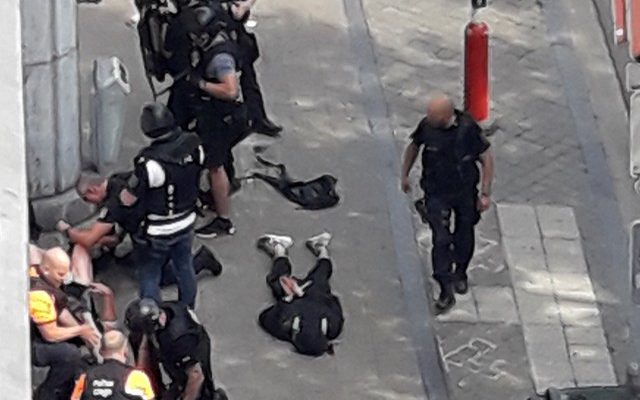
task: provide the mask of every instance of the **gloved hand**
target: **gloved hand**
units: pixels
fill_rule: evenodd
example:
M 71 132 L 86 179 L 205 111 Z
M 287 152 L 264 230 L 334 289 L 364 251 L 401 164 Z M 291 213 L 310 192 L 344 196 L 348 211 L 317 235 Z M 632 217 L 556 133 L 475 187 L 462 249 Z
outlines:
M 187 81 L 193 86 L 199 89 L 202 89 L 205 83 L 204 79 L 200 73 L 196 71 L 192 71 L 187 77 Z

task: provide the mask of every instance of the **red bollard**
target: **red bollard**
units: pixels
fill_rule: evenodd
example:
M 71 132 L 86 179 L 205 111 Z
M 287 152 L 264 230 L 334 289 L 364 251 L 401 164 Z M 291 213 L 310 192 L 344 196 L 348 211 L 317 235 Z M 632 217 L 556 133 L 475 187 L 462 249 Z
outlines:
M 614 42 L 619 45 L 625 43 L 627 39 L 626 26 L 626 7 L 625 0 L 612 0 L 611 3 L 612 7 L 612 11 L 614 30 Z
M 471 21 L 467 26 L 465 30 L 465 68 L 464 91 L 464 98 L 465 110 L 478 122 L 486 120 L 489 116 L 489 102 L 490 98 L 489 91 L 489 29 L 487 24 L 483 22 L 477 22 Z
M 628 3 L 629 8 L 628 13 L 628 27 L 627 32 L 629 44 L 629 49 L 630 57 L 636 61 L 640 60 L 640 2 L 637 0 L 633 0 Z

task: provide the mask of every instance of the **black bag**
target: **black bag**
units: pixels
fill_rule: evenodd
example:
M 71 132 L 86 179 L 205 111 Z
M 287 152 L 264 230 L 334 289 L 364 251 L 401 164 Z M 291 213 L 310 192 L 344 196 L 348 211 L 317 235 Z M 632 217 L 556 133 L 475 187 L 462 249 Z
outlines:
M 135 0 L 135 4 L 140 14 L 140 20 L 137 26 L 144 68 L 148 80 L 155 97 L 156 93 L 152 80 L 152 76 L 161 82 L 164 81 L 165 77 L 168 72 L 168 60 L 169 56 L 164 46 L 166 32 L 173 16 L 164 6 L 166 6 L 165 2 L 161 1 L 147 0 Z
M 300 205 L 303 209 L 316 210 L 329 208 L 339 204 L 340 198 L 336 191 L 337 178 L 326 174 L 307 182 L 294 180 L 287 174 L 286 167 L 282 164 L 274 164 L 258 156 L 257 159 L 263 165 L 279 169 L 279 175 L 275 177 L 256 172 L 247 178 L 256 178 L 264 181 L 273 187 L 277 190 L 290 201 Z

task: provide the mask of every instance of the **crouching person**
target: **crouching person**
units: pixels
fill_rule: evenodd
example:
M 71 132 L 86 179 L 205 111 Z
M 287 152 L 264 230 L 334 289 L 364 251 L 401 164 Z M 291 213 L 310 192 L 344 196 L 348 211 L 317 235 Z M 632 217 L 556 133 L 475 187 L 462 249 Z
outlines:
M 163 398 L 172 399 L 209 400 L 227 400 L 225 390 L 215 387 L 211 361 L 211 340 L 203 325 L 198 322 L 194 312 L 181 302 L 166 301 L 158 305 L 154 300 L 147 298 L 130 303 L 125 313 L 125 323 L 130 331 L 130 339 L 139 366 L 144 367 L 146 371 L 158 371 L 157 365 L 158 361 L 171 380 L 170 384 Z M 162 382 L 161 377 L 154 372 L 155 382 Z
M 62 248 L 55 247 L 43 253 L 41 262 L 30 279 L 29 304 L 29 311 L 31 328 L 32 360 L 34 365 L 40 367 L 51 367 L 44 381 L 39 385 L 34 394 L 34 400 L 68 400 L 72 392 L 74 379 L 84 366 L 79 347 L 69 342 L 70 340 L 80 338 L 90 349 L 99 345 L 99 333 L 90 324 L 80 324 L 73 316 L 68 308 L 68 296 L 60 289 L 70 270 L 70 259 Z
M 122 332 L 114 330 L 107 333 L 102 337 L 100 351 L 104 359 L 104 363 L 88 368 L 76 381 L 71 400 L 98 400 L 102 399 L 153 400 L 155 396 L 149 377 L 142 371 L 127 364 L 129 350 L 127 338 Z

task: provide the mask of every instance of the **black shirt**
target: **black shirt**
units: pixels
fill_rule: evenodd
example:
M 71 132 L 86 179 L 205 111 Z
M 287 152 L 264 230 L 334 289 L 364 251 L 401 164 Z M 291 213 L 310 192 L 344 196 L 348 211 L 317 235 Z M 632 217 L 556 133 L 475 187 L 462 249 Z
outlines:
M 144 217 L 143 211 L 138 203 L 131 206 L 124 205 L 120 199 L 121 192 L 128 187 L 128 179 L 134 174 L 131 172 L 124 173 L 115 174 L 109 178 L 107 185 L 106 196 L 98 221 L 110 224 L 118 224 L 128 233 L 132 234 L 137 232 Z
M 440 194 L 444 195 L 475 192 L 480 176 L 477 163 L 481 154 L 485 152 L 490 146 L 481 129 L 473 119 L 460 111 L 455 110 L 455 123 L 449 128 L 435 128 L 430 125 L 426 118 L 422 119 L 411 135 L 414 144 L 422 148 L 422 161 L 423 167 L 421 185 L 426 194 Z

